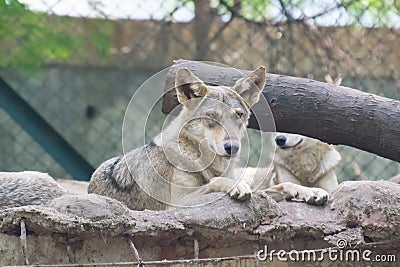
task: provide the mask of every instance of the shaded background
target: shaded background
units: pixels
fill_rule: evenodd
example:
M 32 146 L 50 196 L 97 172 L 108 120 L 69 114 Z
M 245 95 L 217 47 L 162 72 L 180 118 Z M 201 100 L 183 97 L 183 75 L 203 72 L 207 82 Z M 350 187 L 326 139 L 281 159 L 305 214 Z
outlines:
M 65 165 L 69 158 L 95 168 L 106 159 L 122 153 L 121 137 L 123 117 L 129 101 L 135 91 L 147 79 L 179 58 L 214 61 L 244 69 L 251 69 L 261 64 L 266 65 L 269 72 L 324 81 L 327 74 L 333 79 L 341 77 L 343 85 L 394 99 L 400 100 L 400 5 L 398 1 L 354 0 L 184 0 L 159 1 L 117 0 L 113 1 L 97 0 L 0 0 L 0 76 L 8 89 L 21 99 L 0 104 L 0 171 L 39 170 L 59 178 L 89 179 L 90 172 L 73 173 Z M 387 179 L 400 172 L 400 164 L 350 147 L 337 146 L 343 158 L 337 170 L 339 180 Z M 157 133 L 162 116 L 161 112 L 150 117 L 148 125 L 149 134 Z M 44 119 L 38 123 L 39 127 L 45 125 L 58 134 L 57 138 L 41 134 L 34 126 L 37 119 L 32 113 Z M 68 145 L 73 153 L 54 151 L 48 147 L 61 142 Z M 34 109 L 18 120 L 15 110 L 27 106 Z M 143 136 L 143 129 L 137 129 L 133 121 L 130 127 L 133 137 Z M 0 86 L 0 98 L 4 97 L 5 88 Z M 136 116 L 145 116 L 139 112 Z

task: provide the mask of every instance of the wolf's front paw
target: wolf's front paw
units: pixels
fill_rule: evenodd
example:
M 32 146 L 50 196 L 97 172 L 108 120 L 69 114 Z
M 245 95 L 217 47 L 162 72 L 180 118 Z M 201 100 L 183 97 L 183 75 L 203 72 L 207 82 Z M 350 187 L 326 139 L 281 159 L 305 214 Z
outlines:
M 318 188 L 306 188 L 308 189 L 302 192 L 299 192 L 299 195 L 296 197 L 305 201 L 306 203 L 314 205 L 321 205 L 325 204 L 328 199 L 329 193 L 322 189 Z
M 249 185 L 243 181 L 238 182 L 232 179 L 224 177 L 215 177 L 210 180 L 210 183 L 206 185 L 204 191 L 203 189 L 202 193 L 205 194 L 212 192 L 225 192 L 229 193 L 230 197 L 241 201 L 245 201 L 249 199 L 250 199 L 252 191 Z
M 249 185 L 246 183 L 242 181 L 240 181 L 234 185 L 229 191 L 229 193 L 231 197 L 240 201 L 246 201 L 250 199 L 251 197 L 252 191 Z
M 271 187 L 266 189 L 261 192 L 270 196 L 276 200 L 276 201 L 280 201 L 284 199 L 288 200 L 299 201 L 303 201 L 309 204 L 318 205 L 323 205 L 328 199 L 329 194 L 324 190 L 320 188 L 313 188 L 307 187 L 289 182 L 285 182 Z

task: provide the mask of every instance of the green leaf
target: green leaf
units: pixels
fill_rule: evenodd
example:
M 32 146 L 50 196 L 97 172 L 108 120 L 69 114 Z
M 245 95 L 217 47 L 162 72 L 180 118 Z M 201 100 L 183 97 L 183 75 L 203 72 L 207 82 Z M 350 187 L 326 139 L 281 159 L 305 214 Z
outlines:
M 2 44 L 0 51 L 0 67 L 10 67 L 25 72 L 34 72 L 39 70 L 45 62 L 52 61 L 65 61 L 72 55 L 81 49 L 85 43 L 93 43 L 94 47 L 104 55 L 110 46 L 110 37 L 114 31 L 114 26 L 105 24 L 99 31 L 94 33 L 90 36 L 82 36 L 70 29 L 70 24 L 74 21 L 67 17 L 57 17 L 42 13 L 35 12 L 28 10 L 26 6 L 15 0 L 0 0 L 0 41 Z M 50 21 L 56 21 L 55 25 L 48 25 Z

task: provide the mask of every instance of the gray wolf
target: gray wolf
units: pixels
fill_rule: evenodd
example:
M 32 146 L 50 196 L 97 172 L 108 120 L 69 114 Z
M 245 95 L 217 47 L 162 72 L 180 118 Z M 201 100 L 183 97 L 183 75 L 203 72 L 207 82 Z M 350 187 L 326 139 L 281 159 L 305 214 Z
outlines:
M 341 159 L 339 152 L 333 146 L 315 139 L 299 135 L 293 134 L 280 133 L 275 136 L 276 149 L 273 161 L 272 169 L 266 168 L 239 168 L 235 170 L 235 174 L 236 178 L 246 182 L 251 186 L 252 190 L 262 194 L 266 194 L 278 201 L 285 199 L 290 200 L 304 201 L 310 204 L 320 205 L 326 202 L 330 192 L 334 190 L 338 185 L 337 177 L 335 173 L 334 169 Z M 221 181 L 222 178 L 212 180 L 207 192 L 212 191 L 220 191 L 229 190 L 229 181 Z
M 68 193 L 68 194 L 75 195 L 86 195 L 88 190 L 88 187 L 89 183 L 85 181 L 81 181 L 62 179 L 57 179 L 56 181 L 58 185 L 59 185 L 65 189 Z
M 245 77 L 240 79 L 232 87 L 207 85 L 186 68 L 177 69 L 175 80 L 175 88 L 178 100 L 182 108 L 178 116 L 164 129 L 146 145 L 132 150 L 124 155 L 110 159 L 101 164 L 93 174 L 87 192 L 107 196 L 118 200 L 126 204 L 130 209 L 141 210 L 146 209 L 161 210 L 176 205 L 182 205 L 184 196 L 188 195 L 214 178 L 222 176 L 232 181 L 234 177 L 233 171 L 239 155 L 241 144 L 240 140 L 246 128 L 250 114 L 250 108 L 258 101 L 265 83 L 266 74 L 265 67 L 261 66 Z M 240 199 L 247 198 L 252 191 L 247 183 L 236 183 L 233 188 L 228 188 L 231 195 Z
M 400 174 L 397 175 L 389 179 L 389 181 L 400 184 Z
M 49 174 L 33 171 L 25 171 L 23 172 L 0 172 L 0 209 L 3 209 L 28 205 L 37 205 L 50 203 L 53 199 L 67 194 L 67 191 L 57 184 L 53 178 L 48 175 Z

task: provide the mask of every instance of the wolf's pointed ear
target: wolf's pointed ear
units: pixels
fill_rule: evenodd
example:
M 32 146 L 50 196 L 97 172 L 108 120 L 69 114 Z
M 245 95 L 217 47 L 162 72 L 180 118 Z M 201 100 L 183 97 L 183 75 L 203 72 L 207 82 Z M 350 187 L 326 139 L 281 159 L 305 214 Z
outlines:
M 178 100 L 181 104 L 192 98 L 201 97 L 206 95 L 208 90 L 206 85 L 187 68 L 181 68 L 177 70 L 175 78 L 175 86 Z
M 264 87 L 266 78 L 266 69 L 264 66 L 260 66 L 249 74 L 248 76 L 240 79 L 236 82 L 233 88 L 245 101 L 250 107 L 259 101 L 260 95 Z

